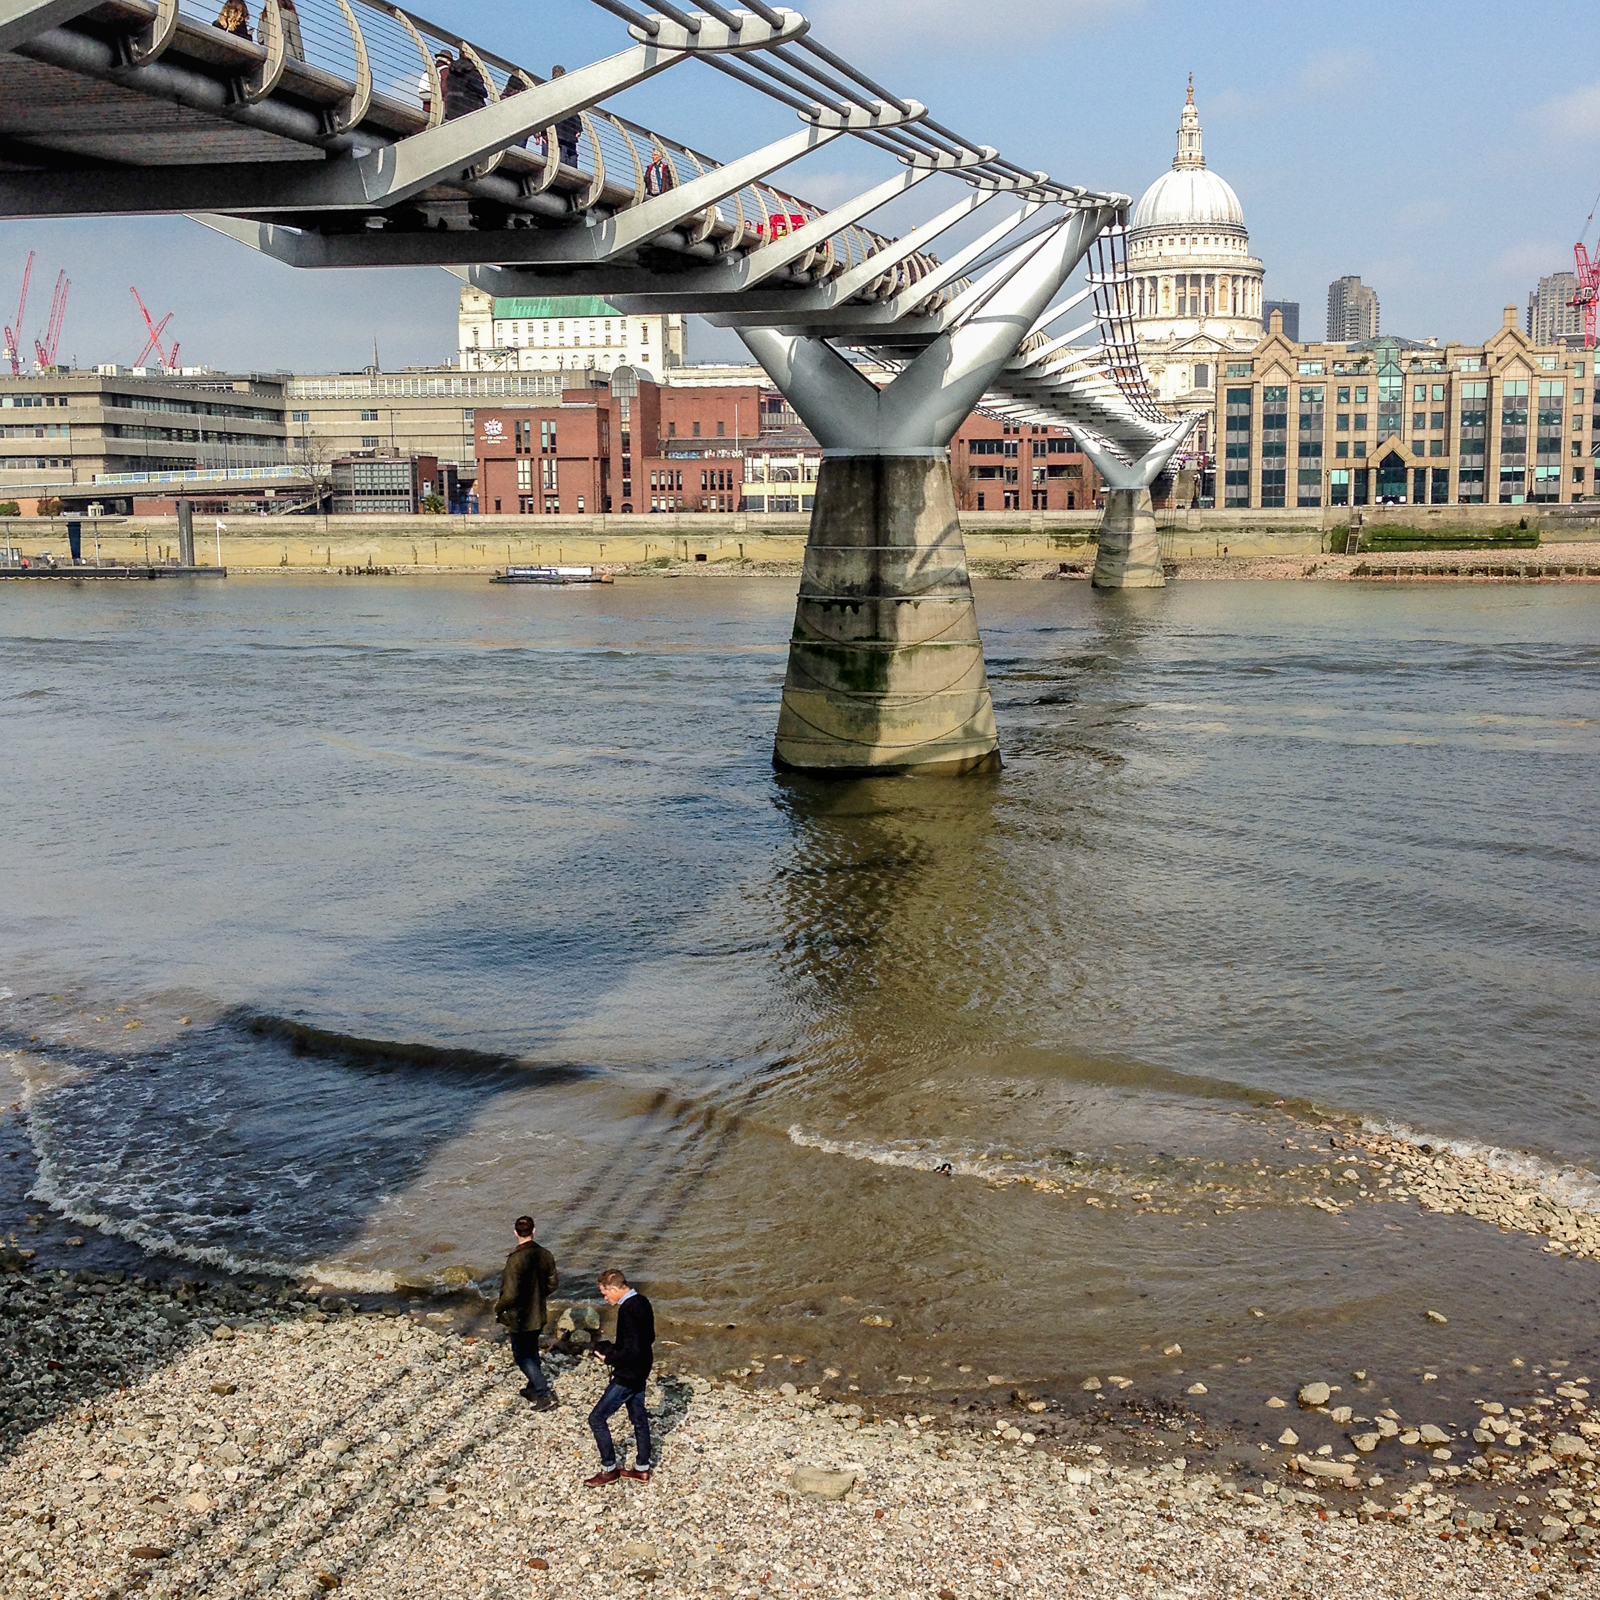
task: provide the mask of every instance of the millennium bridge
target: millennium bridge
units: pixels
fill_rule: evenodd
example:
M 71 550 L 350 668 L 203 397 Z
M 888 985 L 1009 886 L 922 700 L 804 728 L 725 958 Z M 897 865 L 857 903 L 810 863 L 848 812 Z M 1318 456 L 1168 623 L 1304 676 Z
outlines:
M 1162 578 L 1150 490 L 1197 419 L 1163 415 L 1149 392 L 1129 322 L 1124 249 L 1129 199 L 1033 171 L 958 132 L 827 47 L 798 11 L 750 0 L 744 9 L 590 0 L 615 49 L 581 66 L 541 73 L 383 0 L 231 0 L 218 12 L 193 0 L 0 0 L 0 216 L 184 215 L 296 269 L 437 265 L 497 296 L 595 294 L 626 312 L 694 312 L 737 333 L 824 447 L 776 740 L 776 763 L 795 770 L 958 772 L 998 766 L 998 740 L 950 475 L 948 442 L 978 405 L 1013 421 L 1068 426 L 1107 484 L 1095 582 L 1102 589 L 1160 586 Z M 627 89 L 670 72 L 684 95 L 710 70 L 795 113 L 794 132 L 744 155 L 716 158 L 608 108 Z M 773 175 L 840 139 L 870 147 L 887 178 L 842 203 L 822 207 L 772 183 Z M 872 215 L 927 183 L 926 219 L 893 238 L 867 225 Z M 965 241 L 941 258 L 932 247 L 950 233 Z

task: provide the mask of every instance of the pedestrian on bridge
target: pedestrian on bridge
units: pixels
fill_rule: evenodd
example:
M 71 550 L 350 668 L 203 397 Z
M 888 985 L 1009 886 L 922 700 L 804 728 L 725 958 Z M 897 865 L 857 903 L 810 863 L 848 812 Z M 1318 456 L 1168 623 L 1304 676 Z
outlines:
M 445 121 L 458 118 L 483 107 L 487 102 L 487 90 L 482 77 L 470 56 L 463 52 L 449 67 L 445 91 Z
M 644 1392 L 653 1363 L 654 1312 L 648 1299 L 629 1286 L 622 1270 L 614 1268 L 602 1272 L 597 1282 L 602 1296 L 617 1309 L 616 1340 L 599 1342 L 593 1349 L 611 1368 L 611 1381 L 588 1418 L 600 1455 L 601 1471 L 585 1481 L 588 1487 L 604 1487 L 624 1477 L 648 1483 L 653 1471 L 652 1442 Z M 609 1424 L 610 1417 L 625 1406 L 635 1435 L 635 1460 L 632 1469 L 619 1468 Z
M 547 1316 L 547 1300 L 557 1287 L 557 1271 L 553 1254 L 535 1240 L 536 1224 L 530 1215 L 521 1215 L 513 1222 L 516 1244 L 507 1259 L 502 1276 L 500 1293 L 495 1306 L 495 1316 L 510 1333 L 512 1359 L 527 1380 L 520 1394 L 539 1411 L 555 1410 L 559 1403 L 539 1360 L 539 1341 Z
M 213 25 L 223 31 L 248 40 L 252 38 L 249 20 L 249 12 L 243 0 L 224 0 L 224 3 Z
M 560 163 L 577 169 L 578 164 L 578 144 L 583 132 L 583 124 L 581 116 L 574 114 L 560 120 L 556 126 Z M 551 80 L 565 75 L 566 69 L 561 64 L 552 67 Z
M 677 186 L 676 176 L 667 160 L 661 147 L 658 145 L 652 148 L 651 160 L 645 171 L 644 182 L 646 194 L 653 197 L 666 193 Z

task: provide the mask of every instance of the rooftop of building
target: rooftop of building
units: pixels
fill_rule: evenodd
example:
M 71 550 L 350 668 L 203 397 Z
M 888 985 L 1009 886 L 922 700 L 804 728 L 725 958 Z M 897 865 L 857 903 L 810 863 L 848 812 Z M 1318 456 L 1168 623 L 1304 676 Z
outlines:
M 1133 237 L 1145 232 L 1198 227 L 1245 232 L 1244 212 L 1236 193 L 1226 181 L 1206 167 L 1202 131 L 1195 102 L 1191 75 L 1186 103 L 1181 116 L 1177 148 L 1171 170 L 1156 180 L 1144 193 L 1134 211 L 1130 225 Z

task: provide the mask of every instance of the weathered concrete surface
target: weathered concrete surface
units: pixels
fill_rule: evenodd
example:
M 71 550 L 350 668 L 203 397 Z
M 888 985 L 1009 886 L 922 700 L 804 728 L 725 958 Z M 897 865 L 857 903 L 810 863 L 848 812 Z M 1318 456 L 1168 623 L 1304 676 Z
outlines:
M 1149 489 L 1107 489 L 1104 514 L 1100 528 L 1096 561 L 1092 582 L 1096 588 L 1151 588 L 1164 586 L 1159 536 Z
M 953 773 L 999 767 L 998 739 L 948 462 L 941 457 L 828 457 L 822 467 L 801 582 L 773 760 L 780 768 L 840 775 L 865 772 Z

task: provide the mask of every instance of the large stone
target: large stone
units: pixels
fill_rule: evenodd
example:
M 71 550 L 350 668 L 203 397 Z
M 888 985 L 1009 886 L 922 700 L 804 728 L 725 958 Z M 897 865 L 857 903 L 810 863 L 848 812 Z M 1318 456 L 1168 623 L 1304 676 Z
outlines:
M 836 775 L 915 772 L 932 775 L 999 768 L 998 738 L 946 453 L 917 456 L 826 455 L 820 473 L 797 606 L 774 754 L 778 768 Z
M 1106 489 L 1105 506 L 1098 537 L 1098 549 L 1092 581 L 1096 588 L 1161 588 L 1165 582 L 1150 489 Z
M 842 1500 L 854 1485 L 857 1474 L 853 1469 L 831 1469 L 802 1465 L 795 1468 L 789 1479 L 789 1487 L 795 1493 L 819 1499 L 833 1501 Z
M 1326 1405 L 1331 1397 L 1331 1389 L 1328 1384 L 1321 1382 L 1313 1382 L 1302 1386 L 1298 1392 L 1297 1398 L 1301 1407 L 1309 1409 Z

